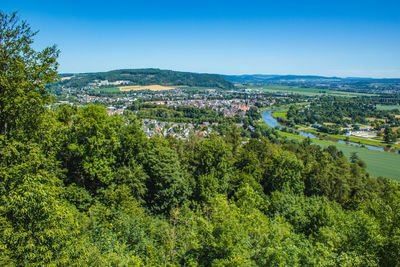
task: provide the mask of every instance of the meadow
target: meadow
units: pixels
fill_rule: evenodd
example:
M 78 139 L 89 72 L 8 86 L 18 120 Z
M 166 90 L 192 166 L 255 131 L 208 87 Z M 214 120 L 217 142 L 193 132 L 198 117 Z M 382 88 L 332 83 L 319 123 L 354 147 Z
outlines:
M 272 115 L 275 118 L 285 118 L 286 120 L 287 116 L 287 113 L 289 109 L 287 107 L 286 109 L 278 110 L 273 112 Z
M 100 92 L 111 93 L 120 92 L 120 89 L 117 87 L 102 87 L 98 88 L 92 89 L 93 91 Z
M 396 109 L 400 111 L 400 106 L 398 105 L 378 105 L 375 107 L 379 110 L 391 110 Z

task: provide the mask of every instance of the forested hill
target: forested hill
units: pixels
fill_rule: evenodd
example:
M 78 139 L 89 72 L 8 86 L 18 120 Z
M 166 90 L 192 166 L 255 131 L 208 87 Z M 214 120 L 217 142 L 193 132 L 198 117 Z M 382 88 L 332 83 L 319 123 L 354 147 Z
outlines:
M 133 84 L 142 85 L 160 84 L 161 85 L 189 86 L 202 87 L 214 87 L 224 89 L 229 89 L 233 88 L 233 84 L 225 80 L 222 76 L 214 74 L 205 74 L 167 70 L 150 68 L 148 69 L 130 69 L 114 70 L 106 72 L 91 73 L 73 74 L 71 79 L 67 79 L 63 81 L 64 85 L 72 87 L 83 87 L 96 80 L 107 80 L 111 82 L 120 80 L 129 81 Z M 67 77 L 72 75 L 70 74 L 64 74 L 59 77 Z

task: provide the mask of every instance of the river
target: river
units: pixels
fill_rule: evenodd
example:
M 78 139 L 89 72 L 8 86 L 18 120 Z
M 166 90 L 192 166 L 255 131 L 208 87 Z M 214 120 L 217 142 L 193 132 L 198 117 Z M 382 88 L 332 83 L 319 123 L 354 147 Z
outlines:
M 273 128 L 277 127 L 278 125 L 279 129 L 282 125 L 272 116 L 272 112 L 276 111 L 277 110 L 284 109 L 282 108 L 278 109 L 268 110 L 262 112 L 262 118 L 265 123 L 269 126 Z M 372 150 L 385 151 L 383 148 L 373 146 L 369 145 L 363 145 L 356 143 L 352 142 L 348 142 L 341 140 L 332 141 L 334 140 L 323 139 L 329 142 L 341 144 L 350 145 L 361 147 L 364 147 Z M 303 131 L 294 132 L 295 134 L 313 139 L 320 139 L 320 138 L 311 133 Z

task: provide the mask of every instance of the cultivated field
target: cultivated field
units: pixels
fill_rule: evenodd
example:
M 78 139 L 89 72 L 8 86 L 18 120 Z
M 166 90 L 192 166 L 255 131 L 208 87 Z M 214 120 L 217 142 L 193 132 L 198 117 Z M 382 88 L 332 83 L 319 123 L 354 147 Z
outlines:
M 62 81 L 67 80 L 68 80 L 74 77 L 75 76 L 70 76 L 66 77 L 62 77 L 61 79 Z
M 381 119 L 370 117 L 365 119 L 368 121 L 372 121 L 370 122 L 375 121 L 383 121 L 383 122 L 386 120 L 382 119 Z
M 153 85 L 147 85 L 143 86 L 122 86 L 118 87 L 120 91 L 124 91 L 139 90 L 143 90 L 160 91 L 176 89 L 176 87 L 175 86 L 171 86 Z

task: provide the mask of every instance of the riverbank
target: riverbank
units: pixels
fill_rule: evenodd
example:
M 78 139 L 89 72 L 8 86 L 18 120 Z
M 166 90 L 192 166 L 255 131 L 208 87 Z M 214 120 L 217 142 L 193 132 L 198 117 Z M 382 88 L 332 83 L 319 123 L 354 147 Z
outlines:
M 395 166 L 400 166 L 400 155 L 393 153 L 378 151 L 365 148 L 359 147 L 343 144 L 335 143 L 330 141 L 315 139 L 310 139 L 312 143 L 316 144 L 322 147 L 326 147 L 330 145 L 336 146 L 340 150 L 345 154 L 347 158 L 350 158 L 351 154 L 355 152 L 360 158 L 366 162 L 367 166 L 367 170 L 371 176 L 376 177 L 382 176 L 394 179 L 400 181 L 400 172 L 398 168 L 395 168 Z M 274 111 L 272 109 L 262 112 L 262 118 L 264 123 L 270 127 L 275 128 L 275 126 L 281 126 L 274 117 L 270 114 Z M 296 140 L 301 141 L 307 138 L 306 136 L 302 136 L 277 130 L 281 136 Z
M 351 142 L 366 146 L 377 147 L 381 148 L 386 151 L 393 150 L 390 152 L 397 152 L 394 150 L 400 150 L 400 144 L 390 144 L 384 143 L 377 140 L 371 140 L 373 139 L 351 136 L 347 136 L 331 134 L 318 132 L 318 131 L 309 127 L 302 125 L 297 125 L 295 126 L 301 129 L 298 130 L 302 131 L 307 132 L 312 134 L 319 138 L 326 139 L 334 139 L 331 141 L 336 142 L 340 141 L 347 142 Z M 281 109 L 270 113 L 275 118 L 287 118 L 286 114 L 289 109 Z

